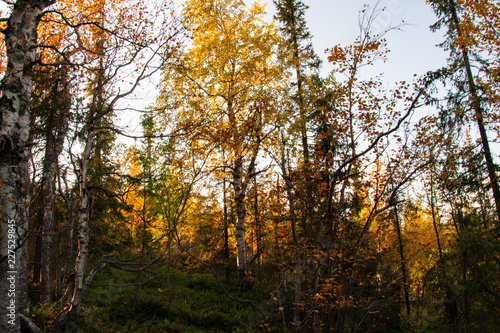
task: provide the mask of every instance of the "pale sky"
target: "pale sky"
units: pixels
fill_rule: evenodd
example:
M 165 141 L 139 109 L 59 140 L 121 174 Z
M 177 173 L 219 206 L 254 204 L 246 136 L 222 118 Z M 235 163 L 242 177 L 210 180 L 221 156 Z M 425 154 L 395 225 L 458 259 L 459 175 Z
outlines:
M 387 8 L 375 23 L 374 29 L 381 30 L 393 25 L 398 25 L 403 19 L 406 24 L 401 31 L 392 31 L 387 34 L 388 47 L 391 51 L 389 55 L 389 60 L 387 64 L 379 63 L 373 68 L 373 73 L 384 72 L 387 83 L 399 80 L 412 81 L 413 74 L 422 75 L 429 71 L 442 67 L 446 62 L 446 52 L 436 45 L 443 41 L 443 33 L 431 33 L 429 26 L 435 22 L 436 18 L 430 6 L 423 0 L 379 0 L 379 8 Z M 378 2 L 375 0 L 303 0 L 309 7 L 306 13 L 309 29 L 313 36 L 313 44 L 316 52 L 323 60 L 323 73 L 329 73 L 332 68 L 327 62 L 324 50 L 338 44 L 346 45 L 352 43 L 358 32 L 358 13 L 365 3 L 373 6 Z M 267 5 L 266 9 L 271 15 L 275 12 L 272 0 L 259 0 Z

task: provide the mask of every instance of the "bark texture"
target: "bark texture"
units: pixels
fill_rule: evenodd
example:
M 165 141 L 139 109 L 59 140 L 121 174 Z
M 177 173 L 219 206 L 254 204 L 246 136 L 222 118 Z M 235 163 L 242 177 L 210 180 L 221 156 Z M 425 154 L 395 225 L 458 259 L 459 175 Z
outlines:
M 49 121 L 50 129 L 47 133 L 47 139 L 43 170 L 42 189 L 42 196 L 44 211 L 42 226 L 43 231 L 42 238 L 41 265 L 41 282 L 40 286 L 41 298 L 41 302 L 45 303 L 49 305 L 52 303 L 52 284 L 53 278 L 51 270 L 52 243 L 54 235 L 53 224 L 54 226 L 54 210 L 55 204 L 54 191 L 54 174 L 58 159 L 63 147 L 68 128 L 71 104 L 71 98 L 68 85 L 66 68 L 62 67 L 61 74 L 61 87 L 64 91 L 64 96 L 63 107 L 59 115 L 54 115 Z
M 256 158 L 260 147 L 260 139 L 257 139 L 257 142 L 252 150 L 250 162 L 245 173 L 243 166 L 243 157 L 238 157 L 234 163 L 233 172 L 233 180 L 232 180 L 235 197 L 235 208 L 237 217 L 235 234 L 237 251 L 237 265 L 240 288 L 244 289 L 248 287 L 248 268 L 246 250 L 246 242 L 245 238 L 246 230 L 246 208 L 245 206 L 248 183 L 254 174 Z
M 283 138 L 282 142 L 281 165 L 280 164 L 283 178 L 285 182 L 287 197 L 289 208 L 289 214 L 292 230 L 293 239 L 295 248 L 295 263 L 294 268 L 295 272 L 294 291 L 294 310 L 293 315 L 294 331 L 299 331 L 300 320 L 300 314 L 302 294 L 301 281 L 302 281 L 301 252 L 302 252 L 297 229 L 297 216 L 295 210 L 295 198 L 293 184 L 287 169 L 285 155 L 285 144 Z
M 80 166 L 79 183 L 80 183 L 79 194 L 78 232 L 78 254 L 76 260 L 74 271 L 74 284 L 70 284 L 63 297 L 63 305 L 64 309 L 54 320 L 52 324 L 52 328 L 58 330 L 64 330 L 69 323 L 80 315 L 81 311 L 81 303 L 85 295 L 88 285 L 92 279 L 92 274 L 85 280 L 85 275 L 89 251 L 89 232 L 90 204 L 91 200 L 87 182 L 87 173 L 93 146 L 94 134 L 90 130 L 87 134 L 87 138 Z
M 29 201 L 28 186 L 28 153 L 29 147 L 30 101 L 32 90 L 32 67 L 36 58 L 37 35 L 37 27 L 44 9 L 52 4 L 53 0 L 19 0 L 14 5 L 3 34 L 6 48 L 7 66 L 4 77 L 1 82 L 2 95 L 0 99 L 0 184 L 1 220 L 0 285 L 0 332 L 20 332 L 19 314 L 28 314 L 27 281 L 27 249 L 28 205 Z M 16 309 L 11 311 L 6 308 L 13 303 Z M 6 278 L 11 278 L 11 284 Z
M 485 111 L 483 109 L 481 105 L 481 99 L 478 92 L 478 87 L 472 71 L 472 64 L 469 55 L 469 49 L 464 45 L 459 45 L 462 59 L 463 61 L 462 65 L 466 72 L 468 87 L 469 92 L 471 96 L 471 102 L 479 132 L 480 134 L 482 147 L 487 169 L 496 209 L 497 217 L 500 222 L 500 189 L 496 172 L 496 167 L 490 147 L 486 126 L 484 122 Z M 456 4 L 454 0 L 448 0 L 448 3 L 452 20 L 457 36 L 461 38 L 463 34 L 460 28 L 460 21 L 458 16 Z

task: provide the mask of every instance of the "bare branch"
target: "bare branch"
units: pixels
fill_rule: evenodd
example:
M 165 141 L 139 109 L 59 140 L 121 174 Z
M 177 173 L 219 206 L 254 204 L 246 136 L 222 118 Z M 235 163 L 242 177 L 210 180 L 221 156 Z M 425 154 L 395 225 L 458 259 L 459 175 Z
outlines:
M 412 113 L 416 107 L 419 99 L 425 91 L 425 87 L 422 87 L 412 101 L 412 103 L 403 117 L 400 118 L 396 125 L 392 128 L 384 132 L 379 134 L 375 139 L 366 149 L 361 152 L 354 155 L 350 158 L 343 162 L 337 169 L 334 173 L 340 173 L 342 169 L 354 161 L 365 155 L 371 151 L 377 146 L 381 139 L 382 139 L 397 131 L 404 122 Z

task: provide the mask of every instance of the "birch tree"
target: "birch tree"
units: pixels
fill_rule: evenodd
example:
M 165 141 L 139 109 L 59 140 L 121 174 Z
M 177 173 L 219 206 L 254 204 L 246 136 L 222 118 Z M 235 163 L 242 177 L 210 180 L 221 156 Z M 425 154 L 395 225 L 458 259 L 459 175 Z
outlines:
M 82 68 L 88 79 L 83 83 L 88 86 L 84 99 L 87 103 L 82 116 L 84 122 L 79 134 L 82 139 L 82 149 L 75 172 L 78 180 L 79 209 L 77 214 L 78 234 L 78 249 L 74 267 L 74 275 L 67 287 L 62 301 L 63 309 L 52 324 L 55 329 L 65 329 L 68 323 L 77 318 L 82 310 L 81 305 L 88 289 L 98 272 L 113 264 L 109 259 L 109 255 L 105 254 L 93 263 L 89 262 L 90 258 L 90 223 L 92 219 L 92 190 L 91 177 L 98 178 L 102 176 L 103 166 L 93 161 L 102 158 L 102 139 L 105 143 L 111 132 L 123 134 L 110 120 L 117 111 L 118 104 L 136 91 L 140 84 L 155 74 L 169 58 L 168 54 L 176 47 L 175 40 L 181 30 L 177 25 L 178 21 L 174 15 L 169 16 L 170 9 L 168 1 L 159 8 L 149 8 L 139 2 L 129 3 L 130 7 L 120 5 L 121 1 L 102 1 L 93 8 L 93 20 L 87 32 L 92 38 L 86 40 L 83 57 L 87 61 Z M 144 22 L 138 27 L 130 23 L 134 17 L 144 17 Z M 159 259 L 155 259 L 132 271 L 139 271 L 151 265 Z M 94 163 L 98 170 L 93 174 L 90 166 Z M 82 32 L 80 37 L 86 36 Z M 129 84 L 124 87 L 123 82 Z M 89 272 L 88 267 L 93 264 Z M 163 13 L 165 17 L 157 13 Z
M 246 246 L 246 201 L 248 184 L 257 171 L 258 157 L 262 142 L 266 137 L 266 125 L 273 123 L 272 107 L 268 100 L 271 88 L 276 88 L 279 72 L 273 58 L 277 42 L 276 31 L 274 26 L 263 21 L 264 8 L 257 3 L 248 9 L 241 1 L 208 1 L 192 0 L 186 2 L 183 15 L 192 37 L 192 44 L 179 59 L 174 73 L 166 75 L 164 83 L 163 105 L 175 105 L 174 112 L 169 119 L 177 123 L 177 128 L 184 130 L 191 145 L 195 145 L 205 152 L 211 147 L 217 146 L 228 155 L 227 161 L 223 161 L 217 157 L 213 165 L 224 166 L 229 172 L 233 189 L 237 219 L 235 236 L 237 249 L 237 266 L 240 285 L 245 285 L 249 268 L 247 263 Z
M 30 99 L 32 91 L 32 67 L 36 59 L 37 31 L 38 25 L 44 10 L 52 4 L 53 0 L 18 0 L 11 6 L 9 17 L 0 19 L 7 24 L 2 32 L 6 50 L 7 64 L 1 84 L 2 95 L 0 99 L 0 150 L 1 154 L 0 167 L 1 230 L 0 285 L 0 329 L 4 332 L 20 332 L 19 316 L 25 316 L 28 312 L 27 283 L 27 252 L 28 206 L 29 202 L 28 187 L 28 168 L 30 109 Z

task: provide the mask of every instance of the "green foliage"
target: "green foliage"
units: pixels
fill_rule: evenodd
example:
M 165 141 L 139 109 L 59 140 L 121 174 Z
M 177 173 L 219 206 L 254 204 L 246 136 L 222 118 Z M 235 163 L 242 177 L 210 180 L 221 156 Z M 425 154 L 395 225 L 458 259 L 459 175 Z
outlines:
M 304 79 L 302 71 L 308 69 L 318 69 L 320 65 L 320 61 L 318 57 L 315 53 L 311 42 L 312 36 L 308 29 L 305 17 L 305 13 L 308 7 L 301 0 L 273 0 L 277 13 L 275 17 L 280 23 L 280 31 L 285 37 L 287 51 L 283 52 L 288 55 L 291 59 L 300 57 L 300 60 L 295 59 L 295 61 L 300 61 L 303 68 L 299 70 L 301 76 L 298 80 L 300 81 Z M 296 65 L 293 60 L 289 61 L 292 66 Z
M 175 269 L 168 279 L 164 276 L 157 278 L 139 287 L 132 286 L 124 287 L 101 286 L 92 289 L 88 299 L 86 308 L 93 323 L 98 328 L 107 332 L 122 332 L 127 330 L 138 332 L 253 332 L 256 319 L 250 306 L 231 301 L 222 293 L 213 276 L 206 274 L 194 274 L 186 275 Z M 98 283 L 102 285 L 109 284 L 117 285 L 125 283 L 126 280 L 133 281 L 133 275 L 115 273 L 103 274 Z M 89 324 L 82 321 L 80 325 L 83 330 Z
M 43 303 L 39 303 L 33 307 L 32 306 L 31 313 L 31 319 L 41 330 L 48 331 L 53 320 L 61 310 L 59 304 L 56 302 L 49 306 Z

